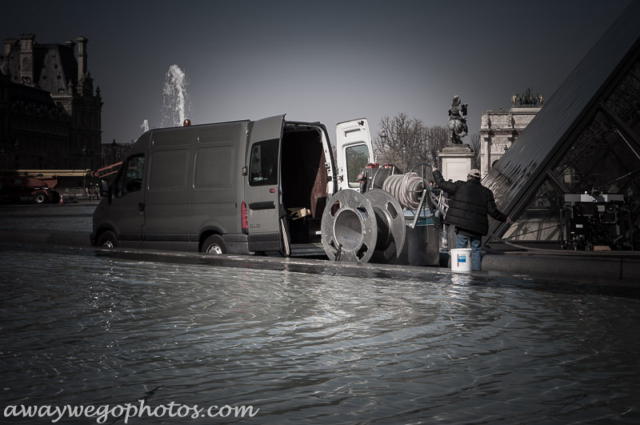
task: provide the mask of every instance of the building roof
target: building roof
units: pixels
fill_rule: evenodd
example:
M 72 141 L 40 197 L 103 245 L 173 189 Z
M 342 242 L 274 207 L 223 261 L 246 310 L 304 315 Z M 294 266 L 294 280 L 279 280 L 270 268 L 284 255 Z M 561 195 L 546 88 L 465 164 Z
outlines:
M 483 181 L 484 185 L 488 187 L 494 192 L 499 208 L 514 219 L 519 216 L 545 179 L 547 174 L 558 162 L 571 147 L 601 108 L 601 104 L 613 91 L 640 55 L 640 2 L 632 2 L 606 33 L 601 38 L 559 88 L 545 103 L 544 106 L 520 136 L 517 143 L 512 146 L 490 171 Z M 500 237 L 507 228 L 494 221 L 489 233 Z
M 33 59 L 34 81 L 37 87 L 47 91 L 52 94 L 65 93 L 68 89 L 68 82 L 71 81 L 77 85 L 78 71 L 78 65 L 74 53 L 74 47 L 75 43 L 69 42 L 63 44 L 39 44 L 34 42 L 33 49 Z M 21 84 L 20 77 L 20 43 L 17 39 L 6 58 L 6 73 L 10 78 L 13 83 Z

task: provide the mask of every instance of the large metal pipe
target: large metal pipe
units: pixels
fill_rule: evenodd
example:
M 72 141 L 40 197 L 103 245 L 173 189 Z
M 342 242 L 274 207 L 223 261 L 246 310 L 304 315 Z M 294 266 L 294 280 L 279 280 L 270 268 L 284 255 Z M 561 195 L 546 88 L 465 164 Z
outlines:
M 336 261 L 347 261 L 361 263 L 375 262 L 380 263 L 392 263 L 398 258 L 402 250 L 406 236 L 404 215 L 401 207 L 397 200 L 387 192 L 380 190 L 370 190 L 363 195 L 353 190 L 344 190 L 335 194 L 323 214 L 321 225 L 322 238 L 324 250 L 330 259 Z

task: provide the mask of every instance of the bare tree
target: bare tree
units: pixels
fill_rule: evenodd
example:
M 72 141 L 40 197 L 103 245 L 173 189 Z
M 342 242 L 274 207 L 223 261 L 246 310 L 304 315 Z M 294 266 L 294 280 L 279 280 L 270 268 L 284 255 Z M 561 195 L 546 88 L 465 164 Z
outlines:
M 424 162 L 435 163 L 437 152 L 447 145 L 448 132 L 445 127 L 438 126 L 428 127 L 420 120 L 416 118 L 409 118 L 407 114 L 402 113 L 392 118 L 385 116 L 380 120 L 380 129 L 377 136 L 374 140 L 374 147 L 379 163 L 393 163 L 405 172 L 416 164 Z
M 429 162 L 436 163 L 438 158 L 438 153 L 447 145 L 449 138 L 449 131 L 447 127 L 441 126 L 436 126 L 427 127 L 427 133 L 425 143 L 425 147 L 428 151 L 429 157 Z
M 475 133 L 470 136 L 470 140 L 469 145 L 474 151 L 475 155 L 473 163 L 471 168 L 475 168 L 479 169 L 481 164 L 481 137 L 479 133 Z
M 413 118 L 409 118 L 407 114 L 402 113 L 392 118 L 386 116 L 381 119 L 380 128 L 378 135 L 374 140 L 374 148 L 378 157 L 380 162 L 394 164 L 403 170 L 407 170 L 411 152 L 419 142 L 417 133 L 420 133 L 420 129 L 423 124 L 418 120 Z

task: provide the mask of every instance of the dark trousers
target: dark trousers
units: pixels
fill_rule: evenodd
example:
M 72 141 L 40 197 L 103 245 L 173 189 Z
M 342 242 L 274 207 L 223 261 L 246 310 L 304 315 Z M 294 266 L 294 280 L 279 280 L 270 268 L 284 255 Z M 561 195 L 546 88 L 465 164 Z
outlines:
M 472 248 L 472 271 L 481 271 L 481 258 L 482 238 L 469 236 L 457 233 L 456 236 L 456 248 Z

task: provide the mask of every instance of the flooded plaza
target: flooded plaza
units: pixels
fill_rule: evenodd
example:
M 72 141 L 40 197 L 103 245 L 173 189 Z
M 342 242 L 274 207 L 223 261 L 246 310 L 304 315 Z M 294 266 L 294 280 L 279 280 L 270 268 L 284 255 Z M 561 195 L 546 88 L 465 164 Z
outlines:
M 638 382 L 640 341 L 632 335 L 640 323 L 640 302 L 636 291 L 624 291 L 617 287 L 479 274 L 463 275 L 427 270 L 413 278 L 369 271 L 343 273 L 330 267 L 310 270 L 279 263 L 234 262 L 232 266 L 208 264 L 197 258 L 175 261 L 168 257 L 121 254 L 49 245 L 0 243 L 0 328 L 2 332 L 0 359 L 3 423 L 51 423 L 51 418 L 6 417 L 7 406 L 109 406 L 145 403 L 149 406 L 253 406 L 254 417 L 130 417 L 127 423 L 279 423 L 339 424 L 366 423 L 395 424 L 435 423 L 452 424 L 487 423 L 637 423 L 640 419 Z M 33 208 L 27 213 L 7 213 L 3 210 L 3 226 L 28 229 L 56 221 Z M 89 206 L 69 206 L 57 211 L 59 227 L 82 232 Z M 97 423 L 97 417 L 64 418 L 61 423 Z M 124 416 L 115 414 L 103 423 L 124 423 Z

